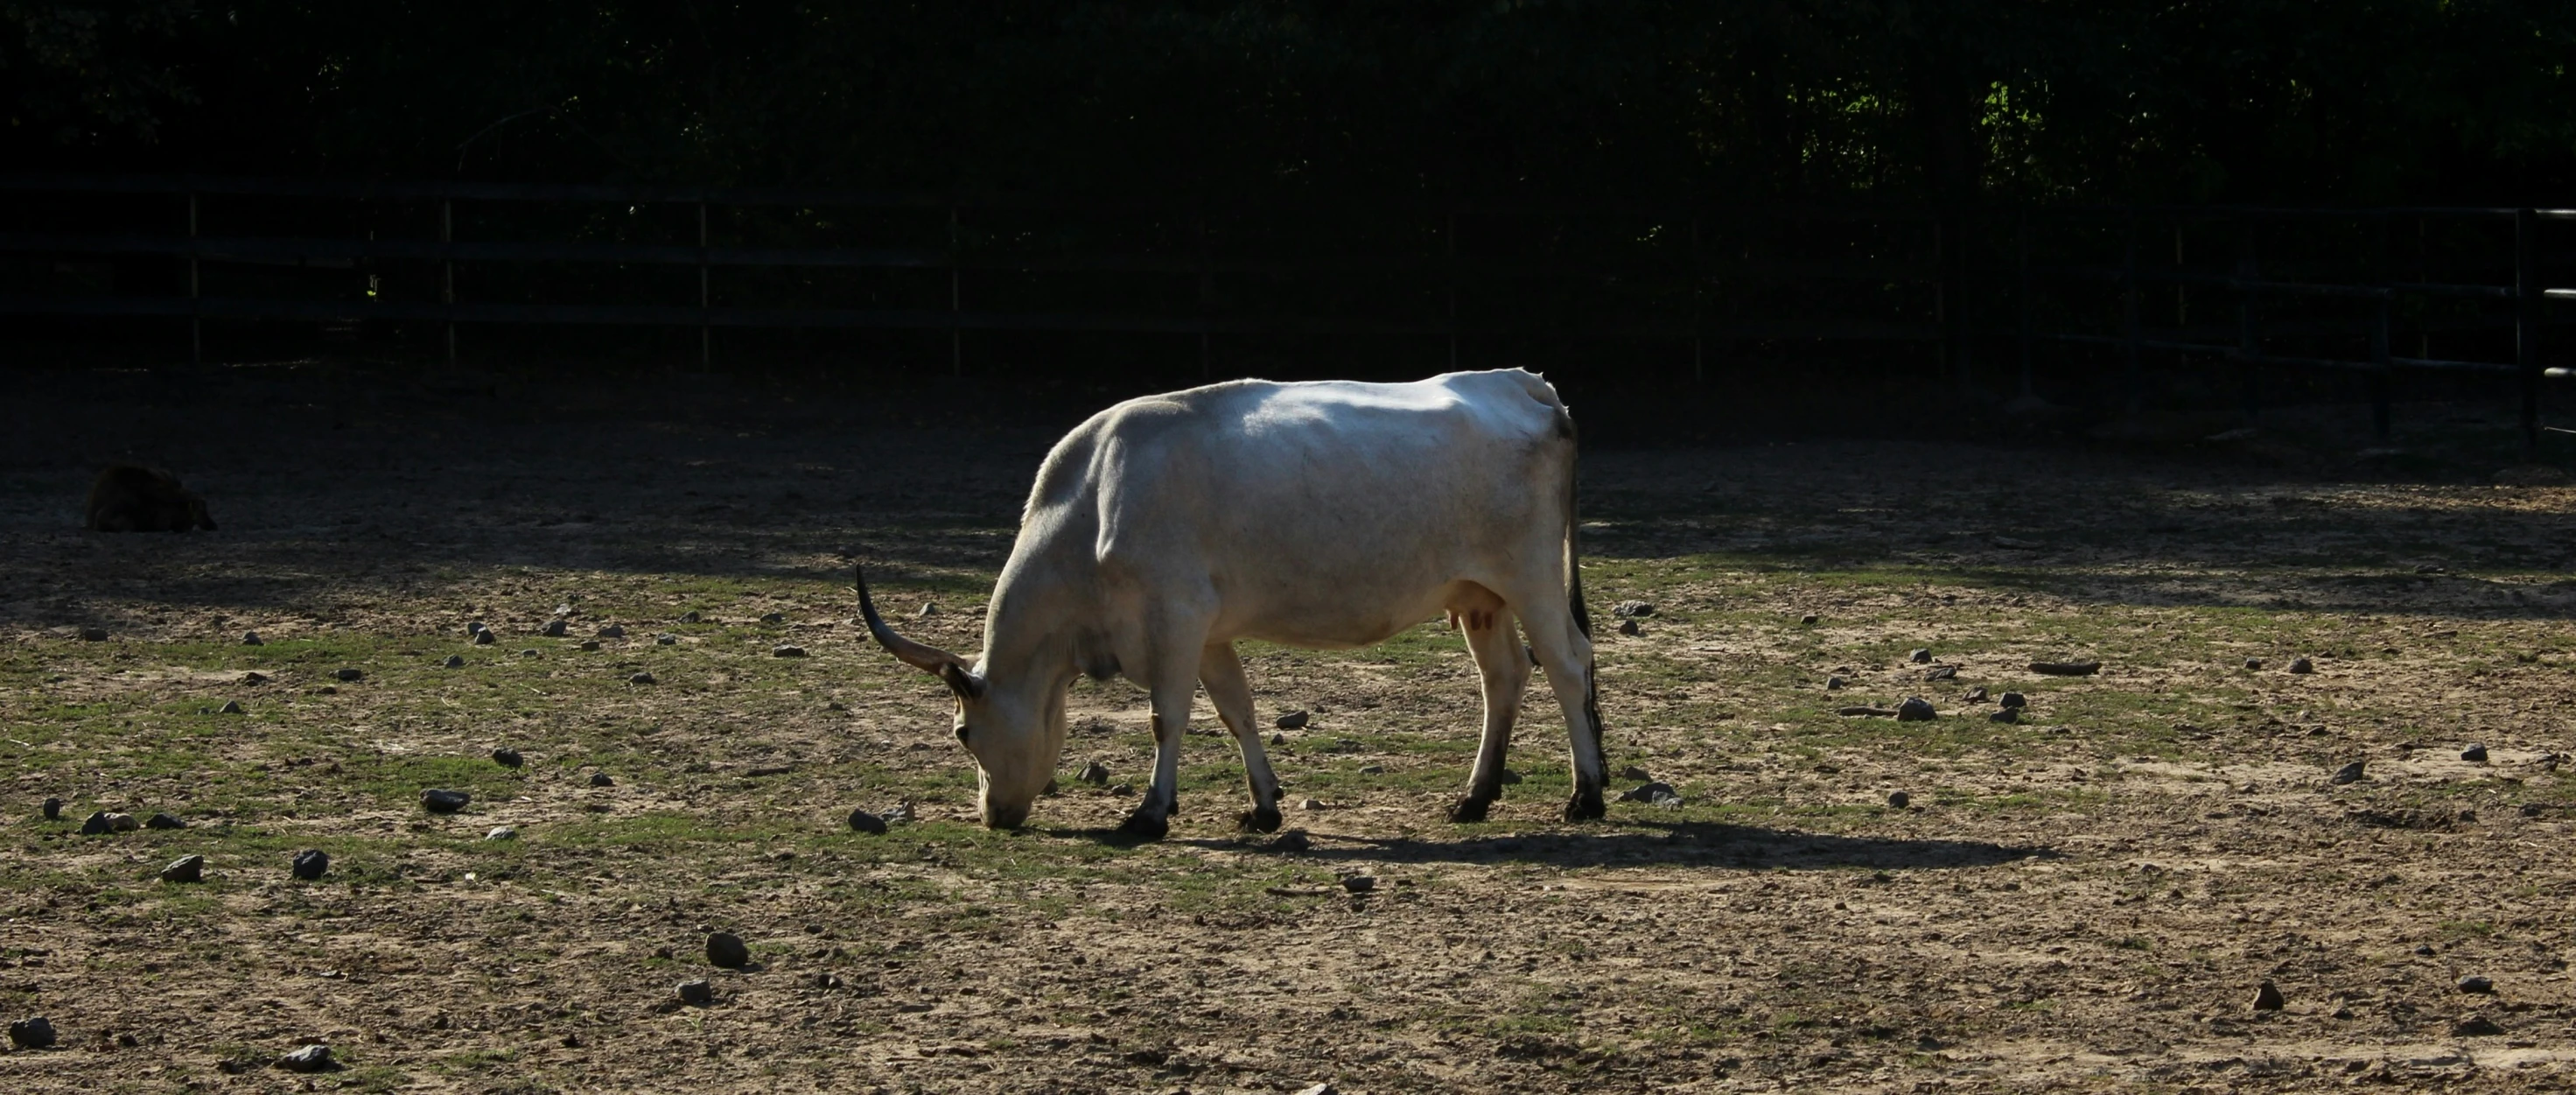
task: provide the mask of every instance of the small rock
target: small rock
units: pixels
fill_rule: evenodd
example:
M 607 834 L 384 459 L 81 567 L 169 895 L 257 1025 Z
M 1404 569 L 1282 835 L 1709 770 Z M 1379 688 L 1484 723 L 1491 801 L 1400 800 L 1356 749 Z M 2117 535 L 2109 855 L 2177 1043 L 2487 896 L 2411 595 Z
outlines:
M 249 646 L 257 646 L 264 645 L 264 640 L 254 631 L 245 631 L 241 637 L 240 645 Z
M 1999 708 L 1987 716 L 1990 722 L 2009 724 L 2017 724 L 2020 720 L 2021 713 L 2023 708 L 2013 707 Z
M 676 997 L 682 1004 L 692 1006 L 707 1006 L 713 1002 L 714 996 L 710 982 L 704 979 L 694 979 L 680 982 L 675 989 Z
M 2446 567 L 2440 564 L 2427 563 L 2417 565 L 2414 569 L 2415 574 L 2440 574 L 2446 572 Z
M 1848 684 L 1844 677 L 1836 675 L 1829 675 L 1824 686 L 1827 690 L 1841 690 Z
M 2492 981 L 2485 976 L 2471 975 L 2460 978 L 2454 985 L 2458 992 L 2470 994 L 2493 994 L 2495 990 Z
M 491 759 L 502 766 L 512 768 L 520 768 L 524 763 L 524 757 L 514 749 L 506 747 L 496 747 L 490 753 Z
M 156 812 L 143 823 L 145 828 L 153 830 L 171 830 L 182 829 L 186 827 L 186 823 L 182 820 L 165 812 Z
M 1370 775 L 1383 774 L 1386 770 L 1385 766 L 1381 764 L 1374 764 L 1370 765 L 1365 765 L 1358 769 L 1359 774 L 1366 774 Z
M 1279 716 L 1275 721 L 1276 728 L 1283 730 L 1295 730 L 1304 728 L 1309 724 L 1311 717 L 1308 711 L 1300 709 Z
M 488 626 L 482 621 L 470 621 L 465 625 L 465 629 L 469 636 L 482 634 L 489 630 Z
M 1930 702 L 1920 697 L 1910 697 L 1899 705 L 1895 712 L 1898 721 L 1928 721 L 1936 718 L 1936 710 Z
M 1654 616 L 1656 607 L 1650 603 L 1639 601 L 1624 601 L 1615 605 L 1613 609 L 1614 616 L 1621 618 L 1641 618 Z
M 2504 1028 L 2484 1016 L 2472 1014 L 2463 1017 L 2451 1025 L 2449 1032 L 2452 1037 L 2482 1037 L 2500 1035 L 2506 1033 Z
M 941 612 L 935 603 L 925 602 L 917 612 L 917 618 L 927 618 L 937 615 Z
M 1619 796 L 1619 801 L 1655 804 L 1673 803 L 1677 804 L 1683 800 L 1676 790 L 1668 784 L 1660 782 L 1648 782 Z
M 1524 779 L 1521 774 L 1511 769 L 1505 768 L 1498 773 L 1498 783 L 1506 785 L 1520 784 Z
M 444 668 L 453 669 L 463 668 L 466 663 L 461 655 L 449 655 L 442 664 Z
M 424 808 L 435 813 L 452 813 L 462 809 L 471 802 L 469 793 L 445 789 L 431 788 L 423 790 L 420 794 L 420 801 Z
M 541 634 L 547 637 L 565 637 L 568 632 L 568 626 L 566 621 L 562 619 L 554 619 L 548 621 L 541 629 Z
M 2288 667 L 2288 672 L 2299 675 L 2309 674 L 2313 672 L 2313 665 L 2309 658 L 2301 657 L 2293 660 Z
M 246 685 L 254 685 L 264 683 L 269 679 L 264 675 L 256 671 L 247 671 L 239 679 L 239 683 Z
M 1319 811 L 1325 809 L 1325 805 L 1321 800 L 1310 797 L 1301 801 L 1299 808 L 1306 811 Z
M 334 676 L 339 681 L 352 683 L 360 681 L 364 678 L 364 674 L 361 670 L 351 667 L 345 667 L 335 671 Z
M 2016 692 L 2005 692 L 1997 699 L 2000 705 L 2007 708 L 2020 708 L 2027 705 L 2027 699 L 2023 694 Z
M 677 620 L 684 624 L 694 624 L 700 622 L 701 616 L 699 612 L 692 610 L 683 613 Z
M 880 817 L 864 809 L 855 809 L 847 816 L 847 826 L 854 831 L 874 835 L 883 835 L 889 831 L 889 825 Z
M 2365 777 L 2365 761 L 2354 761 L 2338 769 L 2330 778 L 2330 783 L 2336 785 L 2344 785 L 2356 782 Z
M 44 820 L 53 821 L 60 820 L 62 801 L 57 797 L 48 797 L 40 804 L 40 812 Z
M 1903 810 L 1908 808 L 1910 804 L 1910 796 L 1908 792 L 1898 790 L 1890 793 L 1886 800 L 1888 806 L 1893 809 Z
M 765 625 L 778 625 L 786 622 L 783 614 L 775 611 L 763 614 L 758 621 Z
M 1105 786 L 1110 778 L 1110 772 L 1101 762 L 1093 761 L 1086 764 L 1076 775 L 1077 782 L 1098 786 Z
M 177 883 L 194 883 L 202 881 L 202 873 L 205 862 L 204 856 L 192 854 L 181 858 L 166 866 L 158 875 L 163 882 Z
M 48 1048 L 56 1043 L 58 1035 L 50 1021 L 43 1017 L 34 1017 L 10 1023 L 7 1033 L 13 1047 L 23 1050 Z
M 1641 766 L 1629 765 L 1622 768 L 1614 774 L 1614 778 L 1625 780 L 1648 780 L 1652 778 L 1650 773 Z
M 670 634 L 662 634 L 656 636 L 655 641 L 656 645 L 665 646 L 676 645 L 678 641 L 678 636 Z
M 597 628 L 595 633 L 597 637 L 606 639 L 623 638 L 627 634 L 622 626 L 614 623 Z
M 1908 653 L 1908 660 L 1915 664 L 1930 664 L 1933 660 L 1932 652 L 1927 648 L 1915 648 Z
M 1642 628 L 1634 618 L 1621 621 L 1616 630 L 1619 634 L 1633 637 L 1642 635 Z
M 654 677 L 650 672 L 638 672 L 629 676 L 628 683 L 635 685 L 649 685 L 657 683 Z
M 1319 1082 L 1299 1090 L 1293 1095 L 1341 1095 L 1337 1088 L 1329 1082 Z
M 109 634 L 105 629 L 96 627 L 86 627 L 81 629 L 79 636 L 83 641 L 96 642 L 105 641 L 109 638 Z
M 116 832 L 127 832 L 138 831 L 141 827 L 141 823 L 129 813 L 109 813 L 105 817 L 111 829 Z
M 495 635 L 487 630 L 475 632 L 472 638 L 473 645 L 494 645 L 497 641 Z
M 802 647 L 782 644 L 774 647 L 771 652 L 773 657 L 780 658 L 802 658 L 806 656 L 806 652 Z
M 2285 999 L 2274 982 L 2267 980 L 2260 982 L 2251 1004 L 2252 1011 L 2277 1011 L 2285 1008 Z
M 1958 676 L 1958 666 L 1944 665 L 1926 671 L 1924 679 L 1928 682 L 1934 681 L 1953 680 Z
M 2082 662 L 2066 661 L 2036 661 L 2029 664 L 2029 670 L 2043 675 L 2066 676 L 2089 676 L 2099 671 L 2101 663 L 2097 661 Z
M 88 816 L 84 821 L 79 834 L 86 836 L 107 834 L 113 831 L 109 813 L 99 810 Z
M 1846 717 L 1887 717 L 1897 714 L 1896 709 L 1864 705 L 1838 707 L 1837 714 Z
M 1271 850 L 1290 852 L 1304 852 L 1311 849 L 1311 839 L 1303 829 L 1293 829 L 1282 833 L 1270 841 L 1268 846 Z
M 223 714 L 235 715 L 244 714 L 245 710 L 238 701 L 227 701 L 222 707 L 218 709 L 218 713 Z
M 508 826 L 499 826 L 488 831 L 484 839 L 488 842 L 516 840 L 519 835 L 515 828 Z
M 1987 689 L 1983 687 L 1976 687 L 1961 696 L 1961 702 L 1968 703 L 1979 703 L 1984 702 L 1989 698 Z
M 536 648 L 530 648 L 519 651 L 519 656 L 531 658 L 541 656 L 542 651 Z
M 2265 664 L 2264 660 L 2260 658 L 2246 658 L 2243 662 L 2243 668 L 2247 670 L 2261 670 Z
M 568 602 L 557 605 L 552 614 L 557 617 L 567 617 L 571 615 L 574 610 L 572 605 Z
M 601 644 L 595 640 L 584 640 L 578 644 L 578 649 L 587 652 L 595 652 L 601 649 Z
M 2471 744 L 2460 752 L 2460 760 L 2477 763 L 2485 763 L 2488 759 L 2488 749 L 2482 744 Z
M 848 706 L 844 702 L 837 700 L 827 701 L 826 710 L 836 712 L 845 712 L 849 710 Z
M 318 849 L 300 851 L 293 856 L 291 863 L 291 872 L 293 877 L 300 880 L 311 881 L 320 879 L 327 871 L 330 859 L 328 854 Z
M 1135 793 L 1131 784 L 1118 784 L 1108 788 L 1108 793 L 1113 796 L 1124 797 Z
M 2420 944 L 2411 952 L 2419 956 L 2429 957 L 2435 955 L 2439 952 L 2433 947 L 2428 944 Z
M 1284 733 L 1274 733 L 1270 739 L 1269 744 L 1273 746 L 1285 746 L 1289 743 Z
M 602 788 L 614 786 L 616 782 L 612 776 L 604 772 L 593 772 L 587 781 L 589 786 Z
M 1376 880 L 1373 876 L 1361 875 L 1353 875 L 1342 879 L 1341 884 L 1346 891 L 1356 894 L 1371 892 L 1376 886 Z
M 1804 614 L 1800 621 L 1802 625 L 1815 625 L 1819 623 L 1820 617 L 1816 614 Z
M 740 937 L 731 933 L 717 932 L 707 938 L 706 952 L 709 963 L 721 968 L 738 969 L 747 966 L 751 960 L 747 945 Z

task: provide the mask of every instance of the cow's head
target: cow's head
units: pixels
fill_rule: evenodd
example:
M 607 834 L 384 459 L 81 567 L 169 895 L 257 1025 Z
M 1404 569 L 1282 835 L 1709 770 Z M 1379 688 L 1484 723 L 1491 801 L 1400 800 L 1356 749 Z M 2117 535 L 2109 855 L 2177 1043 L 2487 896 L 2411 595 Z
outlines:
M 993 828 L 1014 828 L 1025 819 L 1033 802 L 1051 782 L 1060 739 L 1050 732 L 1051 710 L 1048 698 L 1010 681 L 999 688 L 960 656 L 898 635 L 882 619 L 871 599 L 861 570 L 856 580 L 864 621 L 874 638 L 898 659 L 940 678 L 956 699 L 955 734 L 977 762 L 979 781 L 979 809 L 984 825 Z

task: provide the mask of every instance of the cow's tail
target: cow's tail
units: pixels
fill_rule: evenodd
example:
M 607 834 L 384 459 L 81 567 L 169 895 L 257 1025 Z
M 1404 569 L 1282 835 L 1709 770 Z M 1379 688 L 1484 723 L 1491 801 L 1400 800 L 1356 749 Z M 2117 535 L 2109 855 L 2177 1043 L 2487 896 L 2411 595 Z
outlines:
M 1567 474 L 1564 490 L 1566 526 L 1564 536 L 1565 565 L 1568 578 L 1568 596 L 1570 613 L 1580 633 L 1587 639 L 1592 638 L 1592 628 L 1581 587 L 1580 575 L 1578 490 L 1579 470 L 1579 455 L 1576 451 L 1575 429 L 1569 413 L 1560 407 L 1558 411 L 1560 429 L 1569 447 Z

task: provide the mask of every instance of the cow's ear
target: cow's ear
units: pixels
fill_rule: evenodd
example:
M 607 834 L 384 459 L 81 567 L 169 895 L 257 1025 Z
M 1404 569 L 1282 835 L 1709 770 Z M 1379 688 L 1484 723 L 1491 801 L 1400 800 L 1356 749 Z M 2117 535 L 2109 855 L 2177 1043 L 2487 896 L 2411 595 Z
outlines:
M 940 676 L 960 700 L 975 700 L 982 696 L 985 686 L 983 681 L 959 663 L 953 661 L 945 664 L 940 671 Z

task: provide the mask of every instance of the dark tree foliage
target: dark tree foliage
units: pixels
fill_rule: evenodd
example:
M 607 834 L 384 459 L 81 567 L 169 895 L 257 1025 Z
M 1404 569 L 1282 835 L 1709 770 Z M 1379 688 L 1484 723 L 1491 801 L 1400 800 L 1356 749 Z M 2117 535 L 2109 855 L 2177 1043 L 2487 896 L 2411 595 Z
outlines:
M 283 174 L 816 185 L 1181 197 L 1728 199 L 1771 198 L 2564 202 L 2576 174 L 2576 7 L 2561 0 L 1725 0 L 1133 0 L 1124 3 L 630 0 L 338 4 L 305 0 L 0 0 L 1 149 L 14 166 Z

